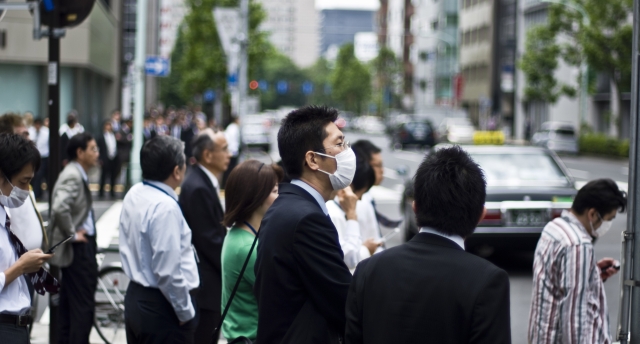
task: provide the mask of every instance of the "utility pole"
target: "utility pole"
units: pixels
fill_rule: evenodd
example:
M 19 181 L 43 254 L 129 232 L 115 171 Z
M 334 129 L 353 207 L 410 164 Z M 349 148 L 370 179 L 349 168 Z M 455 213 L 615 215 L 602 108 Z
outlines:
M 249 31 L 248 25 L 249 19 L 249 0 L 240 0 L 240 32 L 238 36 L 240 43 L 240 61 L 238 81 L 239 95 L 239 102 L 238 115 L 241 121 L 246 114 L 247 106 L 248 71 L 248 53 Z
M 143 140 L 143 125 L 145 106 L 144 98 L 145 92 L 145 72 L 146 50 L 146 35 L 147 13 L 147 0 L 137 0 L 136 17 L 136 44 L 135 48 L 134 73 L 135 86 L 134 101 L 133 130 L 133 142 L 131 156 L 131 185 L 136 184 L 142 180 L 140 156 Z

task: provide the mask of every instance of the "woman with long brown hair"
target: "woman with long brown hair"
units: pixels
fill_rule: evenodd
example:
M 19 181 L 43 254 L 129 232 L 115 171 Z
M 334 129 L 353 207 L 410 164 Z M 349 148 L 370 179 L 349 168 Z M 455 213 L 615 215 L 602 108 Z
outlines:
M 258 231 L 263 217 L 278 195 L 278 183 L 283 179 L 283 171 L 279 166 L 265 164 L 255 160 L 248 160 L 235 167 L 228 177 L 226 184 L 225 199 L 226 209 L 223 224 L 231 228 L 224 240 L 222 251 L 222 312 L 227 303 Z M 254 249 L 223 324 L 222 331 L 225 338 L 232 339 L 243 336 L 255 341 L 257 336 L 258 314 L 258 307 L 253 291 L 255 281 L 254 266 L 257 253 Z

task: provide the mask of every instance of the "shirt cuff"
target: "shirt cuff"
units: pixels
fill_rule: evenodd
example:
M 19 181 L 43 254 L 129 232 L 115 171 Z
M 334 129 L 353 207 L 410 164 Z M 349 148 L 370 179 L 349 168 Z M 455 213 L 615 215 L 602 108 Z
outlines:
M 189 298 L 189 305 L 187 309 L 181 311 L 177 311 L 176 314 L 180 322 L 187 322 L 191 320 L 195 317 L 195 310 L 191 301 L 191 298 Z
M 4 272 L 0 272 L 0 290 L 1 292 L 4 288 L 6 280 L 6 277 Z

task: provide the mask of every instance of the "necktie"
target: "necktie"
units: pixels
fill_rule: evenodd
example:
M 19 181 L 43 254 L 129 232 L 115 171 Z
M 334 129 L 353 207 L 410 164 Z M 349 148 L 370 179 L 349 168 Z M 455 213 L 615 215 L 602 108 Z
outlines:
M 56 294 L 59 292 L 60 286 L 57 280 L 41 267 L 37 272 L 27 274 L 31 281 L 36 292 L 41 295 L 45 295 L 45 291 L 51 294 Z M 20 257 L 27 252 L 27 250 L 17 236 L 10 230 L 10 219 L 7 213 L 5 227 L 9 234 L 10 240 L 16 251 Z

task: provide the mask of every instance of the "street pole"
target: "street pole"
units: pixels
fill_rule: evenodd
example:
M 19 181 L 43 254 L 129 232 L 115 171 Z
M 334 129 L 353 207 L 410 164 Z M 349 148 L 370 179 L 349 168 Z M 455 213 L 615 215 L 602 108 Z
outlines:
M 617 333 L 617 338 L 621 344 L 628 344 L 630 327 L 631 343 L 640 343 L 640 294 L 637 289 L 640 285 L 638 278 L 640 274 L 640 247 L 636 247 L 640 241 L 640 231 L 634 230 L 640 226 L 640 217 L 638 213 L 640 206 L 636 197 L 640 189 L 640 153 L 638 145 L 640 136 L 640 125 L 638 117 L 640 113 L 639 102 L 640 78 L 639 74 L 640 60 L 639 50 L 640 28 L 640 0 L 634 0 L 633 15 L 632 69 L 630 132 L 629 170 L 628 203 L 627 211 L 628 215 L 627 229 L 623 234 L 623 239 L 621 256 L 622 260 L 622 289 L 620 299 Z
M 146 49 L 147 0 L 138 0 L 136 11 L 136 39 L 134 67 L 135 91 L 134 98 L 133 133 L 133 142 L 131 154 L 131 166 L 130 170 L 131 184 L 134 185 L 142 180 L 140 153 L 143 142 L 143 125 L 145 105 L 145 71 Z
M 248 52 L 249 32 L 248 28 L 249 14 L 249 0 L 240 0 L 240 31 L 239 35 L 240 45 L 240 59 L 238 87 L 239 89 L 239 100 L 238 117 L 242 120 L 244 115 L 246 115 L 247 105 L 248 71 Z

